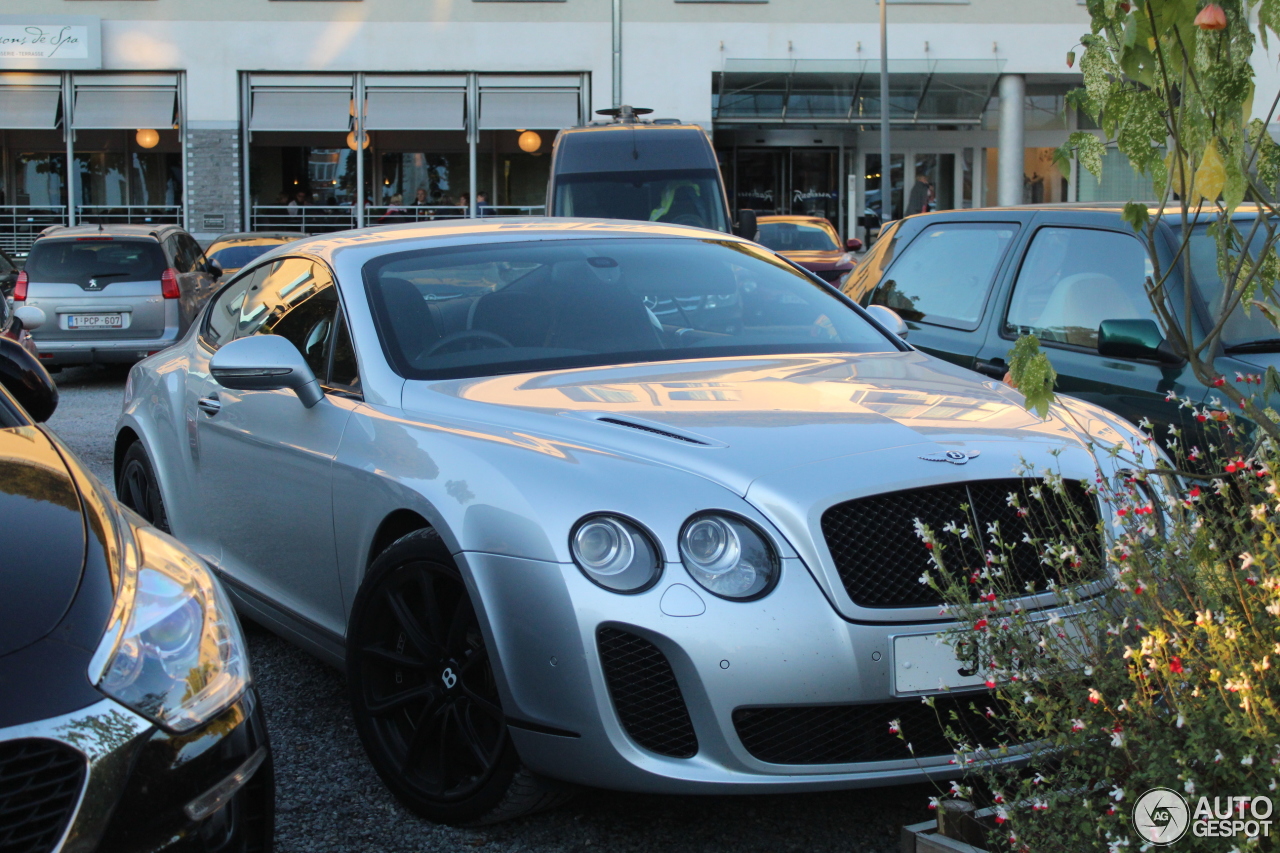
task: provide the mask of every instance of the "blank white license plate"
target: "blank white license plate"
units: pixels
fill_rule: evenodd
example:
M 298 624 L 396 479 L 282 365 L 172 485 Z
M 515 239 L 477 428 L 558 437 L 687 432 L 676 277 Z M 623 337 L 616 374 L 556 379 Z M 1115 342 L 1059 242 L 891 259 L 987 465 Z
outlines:
M 67 322 L 68 329 L 98 328 L 123 328 L 123 315 L 119 313 L 113 314 L 92 314 L 68 315 Z
M 969 674 L 972 661 L 962 661 L 957 659 L 954 648 L 938 636 L 934 633 L 894 637 L 894 692 L 899 695 L 910 694 L 936 693 L 946 689 L 954 689 L 977 686 L 984 683 L 985 675 L 980 672 Z

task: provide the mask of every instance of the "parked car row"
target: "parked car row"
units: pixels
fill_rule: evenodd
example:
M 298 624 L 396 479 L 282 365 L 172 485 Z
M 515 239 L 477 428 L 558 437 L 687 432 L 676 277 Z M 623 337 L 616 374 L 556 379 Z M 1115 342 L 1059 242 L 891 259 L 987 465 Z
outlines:
M 0 597 L 0 684 L 21 684 L 22 701 L 0 708 L 0 757 L 63 774 L 49 783 L 64 799 L 27 808 L 49 838 L 111 839 L 115 849 L 262 849 L 270 830 L 271 759 L 232 607 L 345 670 L 356 727 L 375 770 L 404 805 L 433 822 L 497 821 L 558 804 L 578 785 L 664 793 L 762 793 L 848 788 L 953 776 L 951 746 L 930 721 L 950 703 L 982 700 L 986 684 L 937 643 L 939 595 L 917 580 L 930 563 L 912 524 L 999 526 L 1009 542 L 1067 509 L 1098 519 L 1097 501 L 1069 486 L 1062 506 L 1005 498 L 1033 490 L 1023 464 L 1050 464 L 1072 482 L 1117 474 L 1090 442 L 1139 444 L 1143 435 L 1123 417 L 1157 412 L 1143 376 L 1179 392 L 1190 386 L 1154 340 L 1150 352 L 1108 350 L 1108 320 L 1142 321 L 1136 300 L 1116 315 L 1143 263 L 1113 211 L 1020 209 L 913 216 L 889 229 L 861 265 L 824 275 L 743 238 L 670 222 L 490 218 L 414 224 L 283 241 L 227 277 L 179 231 L 89 227 L 52 231 L 35 243 L 15 301 L 48 317 L 37 338 L 45 363 L 134 359 L 114 440 L 118 506 L 40 423 L 56 406 L 56 388 L 33 355 L 0 336 L 0 466 L 0 516 L 25 528 Z M 1042 422 L 996 374 L 1012 334 L 1041 333 L 1071 391 Z M 1018 607 L 1069 618 L 1035 549 L 1015 545 L 1008 568 L 1028 591 Z M 804 254 L 822 222 L 760 218 L 760 235 Z M 895 719 L 914 727 L 913 753 L 888 731 Z M 34 530 L 62 525 L 58 548 L 36 543 Z M 1115 376 L 1093 385 L 1069 357 Z M 1212 287 L 1199 269 L 1186 286 Z

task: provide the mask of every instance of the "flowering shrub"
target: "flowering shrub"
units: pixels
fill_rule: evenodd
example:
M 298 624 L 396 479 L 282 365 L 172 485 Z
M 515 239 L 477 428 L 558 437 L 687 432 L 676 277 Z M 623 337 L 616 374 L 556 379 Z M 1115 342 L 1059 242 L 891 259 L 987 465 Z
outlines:
M 1098 456 L 1116 461 L 1124 474 L 1081 484 L 1099 502 L 1100 523 L 1086 511 L 1063 512 L 1070 483 L 1055 470 L 1025 471 L 1034 486 L 1008 496 L 1020 516 L 1054 521 L 1012 543 L 995 523 L 983 531 L 952 524 L 938 530 L 916 524 L 932 566 L 920 580 L 940 591 L 960 629 L 943 636 L 960 658 L 983 673 L 990 690 L 945 720 L 958 764 L 972 773 L 947 794 L 994 806 L 998 832 L 989 840 L 991 850 L 1079 851 L 1145 848 L 1129 821 L 1133 801 L 1155 786 L 1183 791 L 1194 808 L 1199 796 L 1275 795 L 1280 773 L 1280 448 L 1265 436 L 1241 452 L 1246 440 L 1231 411 L 1183 401 L 1216 436 L 1213 447 L 1184 447 L 1177 432 L 1165 438 L 1166 456 L 1149 437 L 1145 448 L 1095 447 Z M 1010 569 L 1015 549 L 1034 547 L 1058 606 L 1026 610 L 1029 586 L 1021 586 Z M 1247 839 L 1198 838 L 1188 831 L 1178 850 L 1227 850 Z M 982 542 L 983 565 L 966 564 L 974 540 Z M 1027 513 L 1038 500 L 1053 510 Z M 897 734 L 909 742 L 913 733 L 903 727 Z

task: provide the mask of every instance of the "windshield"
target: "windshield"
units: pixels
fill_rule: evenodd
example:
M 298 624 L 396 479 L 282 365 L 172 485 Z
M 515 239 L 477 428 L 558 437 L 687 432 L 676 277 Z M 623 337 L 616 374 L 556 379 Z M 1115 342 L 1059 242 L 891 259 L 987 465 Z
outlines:
M 824 223 L 798 222 L 759 222 L 757 242 L 779 252 L 837 251 L 841 249 L 833 229 Z
M 1198 226 L 1193 229 L 1189 246 L 1192 274 L 1215 322 L 1221 315 L 1224 286 L 1217 269 L 1217 244 L 1207 232 L 1207 226 Z M 1271 340 L 1280 337 L 1280 331 L 1254 306 L 1246 316 L 1243 308 L 1238 306 L 1224 324 L 1222 338 L 1223 345 L 1228 348 L 1256 341 Z M 1256 257 L 1257 249 L 1265 241 L 1265 233 L 1260 226 L 1250 247 L 1251 255 Z M 1236 223 L 1243 237 L 1247 239 L 1253 222 L 1245 220 Z
M 613 364 L 784 353 L 887 352 L 898 348 L 835 292 L 765 252 L 741 243 L 720 240 L 616 238 L 559 240 L 412 251 L 377 258 L 364 266 L 364 277 L 385 351 L 401 376 L 420 379 L 456 378 Z
M 262 255 L 282 244 L 282 242 L 263 245 L 229 245 L 219 249 L 215 247 L 214 252 L 209 255 L 209 259 L 217 264 L 225 271 L 238 270 Z
M 719 173 L 713 169 L 583 173 L 559 175 L 556 180 L 553 216 L 603 218 L 659 222 L 693 226 L 728 232 Z
M 92 278 L 124 282 L 158 281 L 167 265 L 159 243 L 154 240 L 89 237 L 70 240 L 37 240 L 31 250 L 25 269 L 33 283 L 74 283 L 84 288 Z

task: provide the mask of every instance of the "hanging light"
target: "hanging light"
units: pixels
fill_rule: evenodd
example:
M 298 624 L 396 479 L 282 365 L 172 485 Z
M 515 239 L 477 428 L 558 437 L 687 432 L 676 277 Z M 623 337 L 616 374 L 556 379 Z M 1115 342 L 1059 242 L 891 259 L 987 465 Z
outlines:
M 540 149 L 542 142 L 541 136 L 535 131 L 527 130 L 519 135 L 518 144 L 521 150 L 527 153 L 532 153 L 536 152 Z
M 144 149 L 150 149 L 155 147 L 158 143 L 160 139 L 158 131 L 154 129 L 138 129 L 135 138 L 137 144 Z
M 346 143 L 348 148 L 354 151 L 357 147 L 356 142 L 356 135 L 354 129 L 347 134 Z M 371 141 L 370 133 L 366 132 L 363 139 L 363 143 L 360 147 L 363 149 L 368 149 Z

